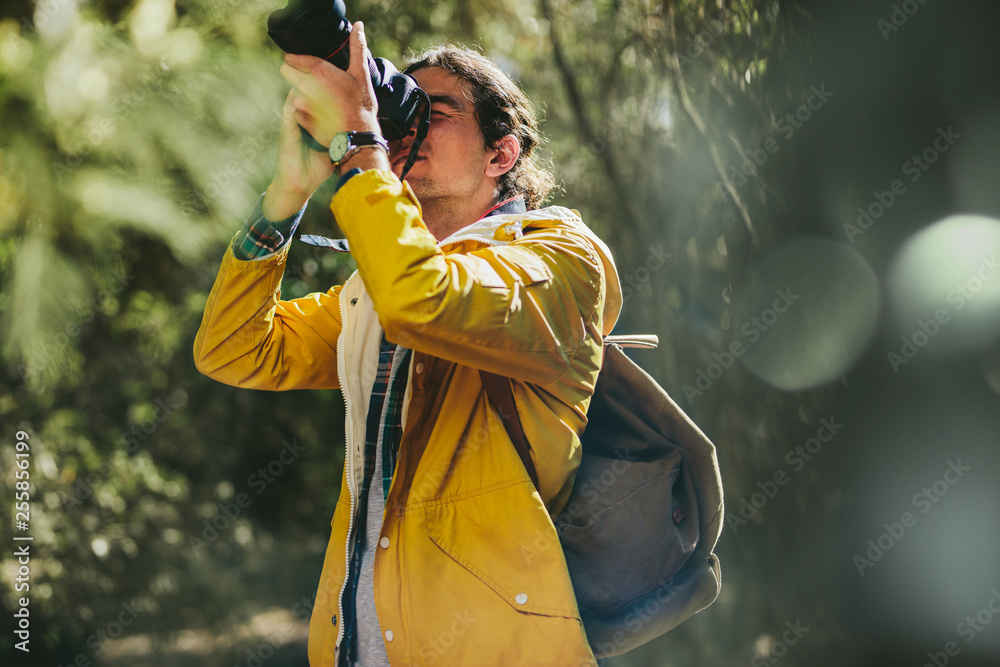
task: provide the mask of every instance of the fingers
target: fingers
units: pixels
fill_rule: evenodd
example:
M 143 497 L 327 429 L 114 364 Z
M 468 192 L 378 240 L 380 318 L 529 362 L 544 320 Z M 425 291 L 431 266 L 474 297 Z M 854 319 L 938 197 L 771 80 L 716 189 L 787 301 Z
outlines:
M 283 124 L 300 126 L 312 133 L 315 123 L 315 101 L 311 100 L 308 93 L 316 83 L 315 79 L 309 74 L 296 69 L 286 64 L 281 67 L 281 75 L 290 83 L 292 87 L 288 94 L 283 112 Z
M 338 88 L 342 83 L 345 74 L 340 70 L 324 60 L 310 56 L 291 54 L 285 54 L 285 62 L 280 69 L 281 76 L 296 90 L 310 98 L 321 99 L 324 95 L 324 88 L 328 94 Z
M 378 126 L 377 103 L 366 62 L 370 57 L 367 50 L 363 24 L 359 22 L 354 25 L 350 38 L 350 63 L 347 71 L 341 70 L 329 62 L 310 56 L 287 54 L 280 70 L 281 75 L 293 88 L 286 104 L 291 106 L 294 120 L 321 143 L 338 132 L 350 129 L 357 131 L 376 131 Z
M 354 24 L 350 37 L 350 60 L 348 70 L 354 78 L 360 81 L 363 77 L 367 77 L 365 62 L 365 53 L 367 46 L 363 23 L 359 21 Z
M 281 127 L 281 131 L 282 135 L 293 136 L 298 136 L 298 131 L 299 121 L 298 117 L 299 113 L 296 107 L 296 92 L 293 87 L 288 93 L 282 110 Z
M 282 116 L 281 123 L 283 127 L 289 127 L 293 124 L 295 124 L 295 114 L 296 110 L 294 104 L 295 90 L 293 87 L 288 93 L 282 111 Z
M 313 119 L 309 114 L 300 110 L 301 100 L 297 95 L 294 87 L 287 95 L 282 111 L 279 144 L 279 150 L 284 146 L 299 146 L 303 141 L 300 128 L 304 128 L 307 132 L 313 125 Z
M 298 90 L 307 89 L 312 84 L 313 78 L 310 70 L 303 70 L 287 62 L 281 66 L 280 71 L 281 76 L 293 87 L 293 90 Z
M 318 64 L 324 62 L 322 59 L 310 55 L 286 53 L 284 59 L 286 64 L 299 71 L 307 73 L 312 71 Z
M 367 68 L 367 59 L 368 53 L 367 42 L 363 22 L 359 21 L 354 24 L 350 39 L 350 47 L 351 51 L 349 68 L 349 72 L 368 93 L 370 97 L 374 96 L 370 75 Z
M 313 115 L 308 101 L 299 92 L 297 88 L 293 86 L 289 92 L 283 108 L 282 119 L 282 127 L 286 131 L 298 126 L 310 130 L 313 123 Z

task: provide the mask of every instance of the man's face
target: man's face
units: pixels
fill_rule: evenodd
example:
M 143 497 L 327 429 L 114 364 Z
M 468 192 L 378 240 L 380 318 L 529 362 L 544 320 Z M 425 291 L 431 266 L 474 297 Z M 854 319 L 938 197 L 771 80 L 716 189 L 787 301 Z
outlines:
M 420 87 L 430 96 L 432 107 L 429 131 L 419 149 L 418 158 L 405 178 L 423 204 L 432 199 L 446 197 L 470 197 L 477 193 L 484 183 L 489 156 L 484 146 L 484 138 L 477 122 L 469 84 L 458 77 L 438 68 L 424 68 L 412 73 Z M 412 130 L 406 138 L 391 144 L 390 159 L 393 172 L 399 177 L 408 157 L 415 134 Z

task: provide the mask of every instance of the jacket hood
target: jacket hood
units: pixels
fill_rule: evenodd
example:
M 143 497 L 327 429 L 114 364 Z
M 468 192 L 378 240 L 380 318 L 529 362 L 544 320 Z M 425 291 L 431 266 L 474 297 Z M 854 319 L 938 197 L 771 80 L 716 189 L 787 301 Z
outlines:
M 612 332 L 622 309 L 622 288 L 610 248 L 583 222 L 578 211 L 559 206 L 551 206 L 522 213 L 488 216 L 454 233 L 438 243 L 439 248 L 468 241 L 481 243 L 485 245 L 503 245 L 519 239 L 527 229 L 568 228 L 584 236 L 590 241 L 603 264 L 606 283 L 605 305 L 603 315 L 603 335 L 607 336 Z

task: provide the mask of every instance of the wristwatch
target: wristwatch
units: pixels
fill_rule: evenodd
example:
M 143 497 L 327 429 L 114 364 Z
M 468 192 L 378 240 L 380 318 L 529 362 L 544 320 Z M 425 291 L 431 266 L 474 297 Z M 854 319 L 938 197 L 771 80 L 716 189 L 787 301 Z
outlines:
M 358 132 L 348 131 L 335 134 L 331 141 L 328 152 L 334 167 L 337 167 L 360 149 L 367 147 L 377 147 L 383 149 L 388 155 L 389 149 L 387 141 L 381 136 L 373 132 Z

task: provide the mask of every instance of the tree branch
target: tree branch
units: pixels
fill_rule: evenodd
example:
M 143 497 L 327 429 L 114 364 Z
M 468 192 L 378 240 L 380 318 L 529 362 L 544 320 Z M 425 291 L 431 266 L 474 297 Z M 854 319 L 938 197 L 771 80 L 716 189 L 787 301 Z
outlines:
M 706 141 L 712 162 L 723 186 L 739 212 L 752 239 L 756 244 L 757 234 L 748 210 L 738 192 L 726 176 L 725 167 L 718 149 L 709 133 L 705 122 L 691 100 L 687 92 L 687 85 L 677 55 L 677 44 L 675 24 L 675 10 L 672 2 L 667 11 L 666 21 L 670 44 L 669 52 L 663 56 L 663 61 L 672 74 L 671 78 L 675 93 L 682 109 L 697 130 Z
M 554 59 L 559 70 L 576 120 L 577 128 L 587 146 L 592 146 L 599 138 L 589 117 L 578 85 L 576 76 L 565 54 L 553 17 L 549 0 L 539 0 L 541 15 L 549 22 Z M 635 239 L 639 237 L 639 220 L 617 168 L 611 150 L 611 146 L 607 145 L 604 150 L 595 151 L 603 167 L 617 199 L 627 225 L 633 233 Z

